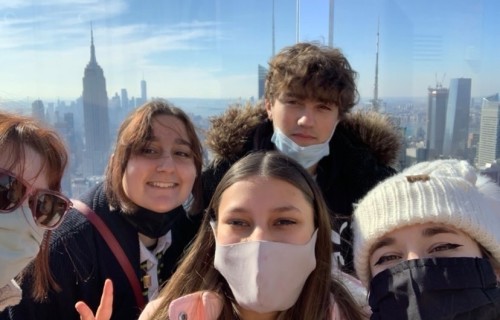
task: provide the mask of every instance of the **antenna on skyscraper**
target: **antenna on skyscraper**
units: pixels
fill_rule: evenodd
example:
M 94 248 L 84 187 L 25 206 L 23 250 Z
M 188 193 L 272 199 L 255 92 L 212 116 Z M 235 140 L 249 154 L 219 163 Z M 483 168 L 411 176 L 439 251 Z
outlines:
M 91 32 L 91 60 L 90 58 L 91 63 L 98 63 L 96 62 L 95 51 L 93 35 L 93 27 L 92 22 L 90 22 Z
M 379 20 L 378 18 L 377 31 L 376 52 L 375 74 L 374 85 L 374 94 L 372 102 L 374 111 L 378 112 L 379 110 L 380 105 L 380 101 L 378 97 L 378 77 L 379 49 Z
M 328 45 L 329 47 L 333 47 L 333 40 L 334 18 L 334 0 L 330 0 L 329 13 L 329 28 L 328 41 Z
M 275 52 L 275 0 L 273 0 L 272 3 L 272 55 L 274 58 Z
M 300 42 L 299 41 L 300 35 L 300 0 L 296 0 L 296 43 Z
M 445 79 L 446 73 L 443 73 L 443 75 L 440 82 L 439 80 L 438 82 L 437 71 L 435 74 L 436 88 L 442 88 L 443 86 L 444 81 Z

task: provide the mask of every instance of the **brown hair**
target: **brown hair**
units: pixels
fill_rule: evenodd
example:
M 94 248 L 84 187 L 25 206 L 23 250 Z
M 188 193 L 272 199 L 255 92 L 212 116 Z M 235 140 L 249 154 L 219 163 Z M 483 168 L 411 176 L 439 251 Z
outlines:
M 180 120 L 184 125 L 192 148 L 197 175 L 194 183 L 192 192 L 193 196 L 193 201 L 190 208 L 190 212 L 196 213 L 202 210 L 201 182 L 200 178 L 203 160 L 201 144 L 194 127 L 191 121 L 185 112 L 165 100 L 156 99 L 148 102 L 136 109 L 124 120 L 119 129 L 113 155 L 111 156 L 107 166 L 105 180 L 106 194 L 110 205 L 114 207 L 119 207 L 123 212 L 132 213 L 137 209 L 137 205 L 127 197 L 123 188 L 122 178 L 131 155 L 140 152 L 152 137 L 152 123 L 155 117 L 161 115 L 166 115 L 173 116 Z
M 355 106 L 359 97 L 355 82 L 357 74 L 351 67 L 348 61 L 339 49 L 312 43 L 299 43 L 292 46 L 286 47 L 269 61 L 269 71 L 266 78 L 265 89 L 265 97 L 271 104 L 283 93 L 288 91 L 298 98 L 318 100 L 325 103 L 332 103 L 339 107 L 339 115 L 342 116 Z
M 68 159 L 68 154 L 64 144 L 61 139 L 55 131 L 44 126 L 33 118 L 15 114 L 8 113 L 4 111 L 0 111 L 0 149 L 5 157 L 7 156 L 7 169 L 11 170 L 17 166 L 21 175 L 24 171 L 25 163 L 31 159 L 26 159 L 25 146 L 29 147 L 39 154 L 42 160 L 42 166 L 38 174 L 44 171 L 47 173 L 48 189 L 61 192 L 61 182 Z M 33 272 L 33 282 L 32 295 L 34 299 L 39 300 L 43 299 L 49 287 L 59 290 L 59 287 L 50 273 L 48 261 L 49 247 L 48 243 L 51 235 L 51 231 L 46 231 L 37 256 L 34 261 L 33 270 L 29 271 L 26 269 L 22 272 Z M 19 278 L 22 279 L 22 273 Z
M 479 248 L 483 258 L 484 258 L 488 259 L 494 271 L 497 278 L 497 282 L 499 282 L 500 284 L 500 261 L 494 258 L 490 251 L 489 251 L 484 247 L 480 244 L 478 243 Z
M 308 173 L 295 161 L 280 153 L 274 152 L 256 152 L 245 157 L 234 164 L 224 176 L 215 191 L 204 218 L 202 225 L 192 246 L 171 279 L 161 291 L 162 300 L 152 319 L 168 319 L 168 307 L 173 300 L 187 294 L 203 290 L 215 291 L 223 300 L 223 309 L 219 319 L 233 319 L 238 317 L 233 307 L 236 303 L 227 283 L 220 273 L 214 268 L 215 238 L 210 223 L 211 219 L 217 220 L 218 209 L 222 195 L 226 189 L 235 183 L 253 176 L 259 176 L 270 177 L 288 182 L 301 191 L 314 209 L 314 223 L 318 231 L 315 249 L 316 261 L 316 268 L 309 276 L 295 305 L 289 309 L 280 313 L 278 319 L 328 319 L 328 311 L 331 307 L 330 294 L 335 294 L 335 301 L 339 306 L 346 319 L 361 319 L 361 311 L 345 288 L 335 279 L 331 279 L 331 243 L 330 239 L 331 227 L 329 215 L 320 191 Z

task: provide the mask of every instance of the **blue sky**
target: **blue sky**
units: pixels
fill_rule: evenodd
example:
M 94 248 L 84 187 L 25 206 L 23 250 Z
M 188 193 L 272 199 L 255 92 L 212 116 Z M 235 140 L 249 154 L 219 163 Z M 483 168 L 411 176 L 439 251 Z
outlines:
M 2 64 L 0 75 L 0 101 L 22 99 L 73 100 L 81 95 L 83 70 L 89 60 L 90 23 L 93 22 L 97 59 L 104 70 L 109 98 L 122 88 L 127 88 L 130 96 L 139 96 L 139 82 L 144 78 L 148 83 L 148 96 L 214 98 L 248 98 L 257 95 L 257 64 L 265 65 L 272 53 L 271 19 L 272 0 L 55 0 L 2 0 L 0 4 L 0 60 Z M 335 0 L 334 45 L 341 48 L 359 74 L 358 85 L 363 99 L 369 99 L 373 94 L 375 51 L 377 21 L 380 20 L 380 58 L 379 97 L 410 96 L 425 96 L 428 86 L 440 81 L 447 87 L 451 78 L 471 76 L 473 96 L 487 95 L 500 91 L 499 24 L 500 0 L 418 0 Z M 328 0 L 301 0 L 300 6 L 299 40 L 328 42 Z M 275 50 L 296 42 L 296 0 L 275 0 Z

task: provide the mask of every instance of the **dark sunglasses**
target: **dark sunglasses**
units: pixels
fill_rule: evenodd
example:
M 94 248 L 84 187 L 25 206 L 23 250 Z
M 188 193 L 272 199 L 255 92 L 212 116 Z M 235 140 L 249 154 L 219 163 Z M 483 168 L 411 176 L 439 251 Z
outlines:
M 50 230 L 56 228 L 62 221 L 64 216 L 72 206 L 71 201 L 65 196 L 58 192 L 46 189 L 35 189 L 23 179 L 19 177 L 7 170 L 0 168 L 0 213 L 9 213 L 21 206 L 25 199 L 29 197 L 29 205 L 35 222 L 39 227 Z

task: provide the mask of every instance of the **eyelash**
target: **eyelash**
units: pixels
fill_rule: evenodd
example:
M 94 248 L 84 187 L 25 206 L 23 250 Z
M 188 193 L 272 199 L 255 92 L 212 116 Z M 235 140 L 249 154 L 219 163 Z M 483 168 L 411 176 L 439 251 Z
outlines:
M 445 243 L 436 246 L 432 248 L 430 252 L 439 252 L 448 250 L 452 250 L 462 246 L 463 245 L 451 243 Z M 440 250 L 443 249 L 445 250 Z
M 141 150 L 141 154 L 148 156 L 161 156 L 161 152 L 160 152 L 154 148 L 150 147 L 146 147 Z M 192 156 L 191 152 L 179 151 L 174 151 L 174 155 L 177 156 L 184 158 L 191 158 Z
M 451 243 L 450 243 L 442 243 L 444 244 L 439 244 L 433 247 L 429 252 L 430 253 L 443 252 L 443 251 L 452 250 L 456 249 L 464 245 L 459 244 Z M 402 257 L 396 254 L 391 254 L 389 255 L 383 256 L 378 259 L 375 263 L 375 265 L 380 265 L 390 261 L 393 261 L 401 258 Z
M 278 219 L 275 223 L 276 226 L 280 227 L 292 225 L 296 224 L 297 222 L 293 220 L 289 219 Z M 231 220 L 227 222 L 227 224 L 232 225 L 236 227 L 244 227 L 249 225 L 250 224 L 243 220 Z
M 386 255 L 388 256 L 383 256 L 378 259 L 375 264 L 376 265 L 380 265 L 387 262 L 399 259 L 402 257 L 395 255 Z M 396 259 L 390 259 L 388 258 L 393 258 L 391 257 L 396 257 Z

